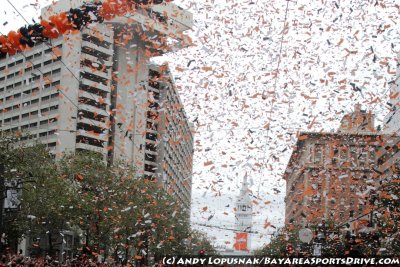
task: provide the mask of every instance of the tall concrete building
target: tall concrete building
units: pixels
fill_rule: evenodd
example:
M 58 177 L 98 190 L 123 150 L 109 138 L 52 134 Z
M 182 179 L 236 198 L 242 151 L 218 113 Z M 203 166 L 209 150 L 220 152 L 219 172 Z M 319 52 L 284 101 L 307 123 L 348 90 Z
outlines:
M 172 50 L 184 47 L 189 44 L 189 38 L 183 33 L 192 27 L 192 14 L 171 3 L 164 3 L 141 9 L 140 5 L 135 13 L 116 17 L 111 21 L 100 24 L 92 24 L 78 33 L 67 34 L 51 41 L 38 43 L 29 51 L 6 57 L 0 59 L 0 133 L 20 131 L 30 133 L 23 142 L 30 144 L 38 140 L 49 148 L 58 158 L 65 153 L 86 150 L 97 152 L 110 163 L 120 160 L 131 162 L 136 168 L 138 176 L 148 178 L 163 178 L 166 184 L 176 198 L 188 207 L 190 206 L 191 179 L 191 166 L 193 139 L 188 123 L 171 78 L 162 82 L 162 87 L 156 86 L 155 71 L 150 62 L 151 58 Z M 83 4 L 83 0 L 62 0 L 42 10 L 42 17 L 46 19 L 52 14 L 79 7 Z M 159 113 L 171 114 L 176 117 L 170 125 L 160 119 Z M 174 140 L 174 146 L 167 144 L 163 139 Z M 177 105 L 169 104 L 169 100 L 176 101 Z M 167 38 L 173 41 L 167 43 Z
M 178 93 L 167 65 L 161 66 L 150 66 L 148 87 L 152 90 L 149 96 L 149 109 L 147 113 L 147 129 L 146 138 L 155 142 L 155 148 L 158 155 L 145 154 L 145 162 L 156 162 L 156 167 L 152 170 L 146 170 L 154 173 L 145 174 L 160 180 L 166 190 L 178 199 L 187 209 L 190 214 L 192 175 L 193 149 L 193 125 L 189 122 Z
M 391 110 L 389 111 L 384 120 L 384 124 L 382 128 L 382 133 L 386 135 L 385 143 L 378 152 L 378 161 L 377 161 L 379 170 L 382 174 L 382 180 L 387 181 L 394 177 L 398 177 L 400 173 L 400 151 L 399 147 L 400 139 L 400 52 L 397 59 L 398 60 L 397 67 L 396 75 L 390 83 L 389 100 L 388 104 Z
M 296 145 L 286 169 L 284 176 L 286 183 L 286 212 L 285 219 L 286 223 L 291 223 L 301 226 L 320 223 L 324 220 L 334 221 L 336 225 L 348 222 L 365 212 L 370 189 L 375 187 L 379 180 L 379 176 L 376 169 L 376 152 L 382 144 L 381 136 L 375 131 L 372 114 L 362 110 L 359 105 L 356 105 L 354 112 L 344 116 L 339 129 L 336 133 L 311 133 L 303 132 L 299 133 Z M 350 225 L 355 230 L 370 219 L 366 216 Z
M 397 68 L 396 75 L 393 80 L 388 84 L 390 84 L 389 95 L 389 100 L 388 104 L 391 110 L 388 113 L 384 120 L 383 133 L 388 134 L 400 134 L 400 52 L 397 57 Z

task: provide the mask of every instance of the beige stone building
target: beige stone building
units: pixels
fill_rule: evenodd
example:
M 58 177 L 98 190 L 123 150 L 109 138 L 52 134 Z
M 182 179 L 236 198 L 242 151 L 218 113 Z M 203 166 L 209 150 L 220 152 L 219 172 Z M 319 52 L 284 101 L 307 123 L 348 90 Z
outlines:
M 365 213 L 367 209 L 368 193 L 370 189 L 376 186 L 380 178 L 379 173 L 376 169 L 376 152 L 382 145 L 382 137 L 375 131 L 373 114 L 362 110 L 360 106 L 356 104 L 354 112 L 345 115 L 337 132 L 333 133 L 317 132 L 319 133 L 305 132 L 299 133 L 297 142 L 285 172 L 284 177 L 287 183 L 286 190 L 286 211 L 285 222 L 302 226 L 319 223 L 323 221 L 333 221 L 337 225 L 350 221 Z M 368 216 L 363 216 L 357 223 L 368 221 Z M 355 224 L 351 224 L 354 229 Z

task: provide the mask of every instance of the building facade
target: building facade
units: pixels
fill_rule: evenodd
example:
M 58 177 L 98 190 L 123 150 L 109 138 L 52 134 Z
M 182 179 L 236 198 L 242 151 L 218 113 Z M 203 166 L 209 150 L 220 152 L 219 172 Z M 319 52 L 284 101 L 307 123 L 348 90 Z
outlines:
M 67 34 L 49 42 L 38 43 L 30 50 L 12 56 L 8 55 L 0 59 L 0 134 L 15 132 L 29 133 L 22 140 L 28 145 L 38 141 L 45 144 L 59 159 L 63 154 L 83 150 L 93 151 L 101 155 L 105 161 L 111 163 L 121 160 L 129 162 L 135 166 L 138 177 L 152 178 L 165 178 L 165 182 L 171 190 L 176 199 L 190 208 L 191 177 L 193 148 L 193 138 L 182 107 L 172 106 L 174 110 L 166 110 L 171 96 L 182 105 L 171 78 L 162 89 L 154 87 L 154 69 L 149 62 L 152 57 L 187 45 L 188 37 L 183 33 L 192 26 L 192 14 L 171 3 L 164 3 L 147 8 L 138 8 L 136 13 L 118 17 L 106 23 L 90 25 L 78 33 Z M 62 0 L 42 10 L 42 17 L 46 18 L 55 13 L 79 7 L 83 4 L 83 0 L 66 1 Z M 173 124 L 172 130 L 164 133 L 168 126 L 156 113 L 163 113 L 155 110 L 156 104 L 164 108 L 164 112 L 179 114 L 181 121 Z M 177 140 L 173 149 L 164 143 L 162 137 Z M 166 42 L 167 37 L 175 40 L 173 47 Z M 168 166 L 168 172 L 161 171 L 161 166 Z
M 286 182 L 286 211 L 285 220 L 286 224 L 292 223 L 301 227 L 318 224 L 323 221 L 331 221 L 338 225 L 344 224 L 359 216 L 364 214 L 368 207 L 369 191 L 379 183 L 380 176 L 376 168 L 376 153 L 382 144 L 382 138 L 374 129 L 372 114 L 361 110 L 360 106 L 356 105 L 354 112 L 344 116 L 339 129 L 336 133 L 311 133 L 303 132 L 299 133 L 296 146 L 292 154 L 284 175 Z M 366 222 L 370 219 L 366 216 L 357 220 L 357 225 L 350 223 L 354 231 L 361 226 L 360 222 Z
M 167 65 L 157 66 L 150 66 L 148 88 L 149 95 L 146 128 L 146 138 L 154 142 L 156 154 L 145 154 L 145 163 L 155 163 L 155 168 L 149 171 L 154 173 L 145 174 L 156 178 L 163 183 L 164 189 L 177 198 L 187 209 L 190 214 L 193 154 L 194 150 L 193 145 L 193 125 L 189 122 L 179 95 Z
M 390 86 L 389 93 L 389 100 L 387 103 L 390 109 L 384 120 L 383 131 L 386 134 L 400 133 L 400 52 L 397 56 L 397 69 L 395 79 L 389 82 Z
M 385 134 L 386 138 L 385 144 L 382 146 L 378 152 L 378 169 L 382 174 L 383 178 L 383 182 L 391 180 L 393 177 L 398 179 L 400 172 L 400 154 L 399 149 L 400 137 L 400 64 L 399 62 L 394 80 L 390 82 L 389 101 L 387 104 L 389 105 L 390 109 L 384 120 L 384 124 L 381 131 Z M 398 55 L 398 63 L 400 59 L 400 52 Z

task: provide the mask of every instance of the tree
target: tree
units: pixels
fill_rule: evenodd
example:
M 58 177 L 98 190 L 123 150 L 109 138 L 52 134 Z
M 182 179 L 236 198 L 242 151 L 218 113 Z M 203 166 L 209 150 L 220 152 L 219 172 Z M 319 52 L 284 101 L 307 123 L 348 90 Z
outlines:
M 107 166 L 101 157 L 96 153 L 85 151 L 78 151 L 74 154 L 65 155 L 62 159 L 56 161 L 44 146 L 38 145 L 27 147 L 20 145 L 20 138 L 4 141 L 0 156 L 6 159 L 4 163 L 5 169 L 5 179 L 19 178 L 24 186 L 19 211 L 11 214 L 6 218 L 7 231 L 8 236 L 16 240 L 25 236 L 38 237 L 47 235 L 49 253 L 53 252 L 52 235 L 59 235 L 63 230 L 72 229 L 80 229 L 83 245 L 82 252 L 93 255 L 115 255 L 123 250 L 126 258 L 133 256 L 140 259 L 169 254 L 183 254 L 187 252 L 187 246 L 184 241 L 191 237 L 187 211 L 166 192 L 158 182 L 137 177 L 134 169 L 128 164 L 124 162 L 118 162 Z
M 88 152 L 78 152 L 74 155 L 70 155 L 61 160 L 62 175 L 73 183 L 80 197 L 74 205 L 79 214 L 74 223 L 82 228 L 86 233 L 85 246 L 90 248 L 91 252 L 98 254 L 102 251 L 114 250 L 114 254 L 122 251 L 126 258 L 133 255 L 138 259 L 147 258 L 157 255 L 174 254 L 185 249 L 183 241 L 189 234 L 189 224 L 187 214 L 175 200 L 162 188 L 158 182 L 137 177 L 133 168 L 126 163 L 120 162 L 107 166 L 103 162 L 96 154 Z
M 20 191 L 17 198 L 20 203 L 18 209 L 7 213 L 3 218 L 4 231 L 7 235 L 8 239 L 15 245 L 23 236 L 30 237 L 39 236 L 47 233 L 49 236 L 49 248 L 52 249 L 51 236 L 52 232 L 59 232 L 71 218 L 69 210 L 67 209 L 69 200 L 74 196 L 70 190 L 68 184 L 63 180 L 59 174 L 53 158 L 44 146 L 39 144 L 28 147 L 24 147 L 19 136 L 2 138 L 0 142 L 1 150 L 1 156 L 4 160 L 3 163 L 5 168 L 4 175 L 7 184 L 14 184 L 16 188 Z
M 297 244 L 300 244 L 300 239 L 299 241 L 298 234 L 299 228 L 294 226 L 295 225 L 291 224 L 278 230 L 275 235 L 271 239 L 271 241 L 260 250 L 256 252 L 256 255 L 263 256 L 267 256 L 283 257 L 287 255 L 287 246 L 290 244 L 295 248 Z
M 188 240 L 190 245 L 189 248 L 188 254 L 191 255 L 198 255 L 199 250 L 204 250 L 206 256 L 207 255 L 215 255 L 219 254 L 217 252 L 211 243 L 209 239 L 206 234 L 200 231 L 194 230 L 191 231 L 191 232 Z

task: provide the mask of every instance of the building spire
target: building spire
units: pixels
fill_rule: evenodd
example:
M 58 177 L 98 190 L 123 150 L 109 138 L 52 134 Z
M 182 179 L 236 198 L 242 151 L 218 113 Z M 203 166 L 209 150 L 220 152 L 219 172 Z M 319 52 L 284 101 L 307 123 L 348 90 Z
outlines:
M 237 232 L 235 238 L 235 243 L 234 247 L 236 251 L 238 251 L 242 253 L 246 253 L 250 250 L 251 236 L 248 232 L 251 232 L 252 226 L 252 202 L 248 185 L 248 180 L 247 182 L 248 177 L 247 172 L 243 178 L 242 184 L 239 195 L 236 202 L 235 219 L 235 228 Z
M 247 194 L 248 190 L 247 174 L 247 172 L 246 172 L 244 177 L 243 180 L 241 189 L 240 194 L 240 196 L 243 196 Z

